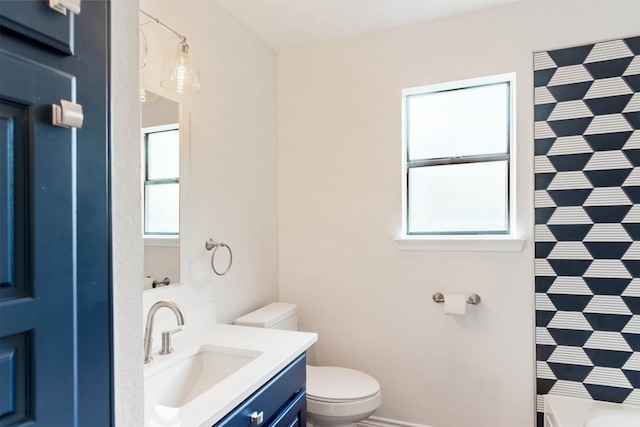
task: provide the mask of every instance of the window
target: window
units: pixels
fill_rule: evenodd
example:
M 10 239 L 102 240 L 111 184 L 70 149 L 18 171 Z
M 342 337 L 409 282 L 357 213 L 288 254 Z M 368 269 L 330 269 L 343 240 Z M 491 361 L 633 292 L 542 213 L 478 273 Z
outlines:
M 144 193 L 144 235 L 179 235 L 179 132 L 177 124 L 147 128 L 142 130 L 143 155 L 144 163 L 143 167 Z
M 513 86 L 516 76 L 510 74 L 403 90 L 404 114 L 404 235 L 411 236 L 511 235 L 511 221 L 510 172 L 511 166 L 513 107 Z

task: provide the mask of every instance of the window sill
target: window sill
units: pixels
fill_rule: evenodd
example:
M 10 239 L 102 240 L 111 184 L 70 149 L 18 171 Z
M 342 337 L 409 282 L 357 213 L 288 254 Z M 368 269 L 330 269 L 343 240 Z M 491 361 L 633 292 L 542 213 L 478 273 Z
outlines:
M 524 246 L 525 239 L 506 236 L 502 237 L 490 236 L 492 237 L 475 236 L 477 237 L 463 236 L 433 237 L 420 236 L 418 237 L 410 236 L 394 239 L 397 245 L 399 250 L 416 251 L 459 251 L 482 252 L 521 252 Z
M 145 247 L 179 247 L 179 236 L 153 236 L 149 235 L 143 237 Z

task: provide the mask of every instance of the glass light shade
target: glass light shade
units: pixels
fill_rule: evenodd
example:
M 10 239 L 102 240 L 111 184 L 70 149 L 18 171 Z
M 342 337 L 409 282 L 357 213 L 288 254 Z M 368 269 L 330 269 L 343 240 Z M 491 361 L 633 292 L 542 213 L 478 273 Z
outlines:
M 145 34 L 142 29 L 143 28 L 140 28 L 139 33 L 139 68 L 144 68 L 146 65 L 146 60 L 148 51 L 148 47 L 147 40 Z
M 162 87 L 166 88 L 179 94 L 193 94 L 199 92 L 200 88 L 200 76 L 198 67 L 196 63 L 188 54 L 188 44 L 183 41 L 178 46 L 178 53 L 170 57 L 165 63 L 163 73 L 163 78 L 160 83 Z

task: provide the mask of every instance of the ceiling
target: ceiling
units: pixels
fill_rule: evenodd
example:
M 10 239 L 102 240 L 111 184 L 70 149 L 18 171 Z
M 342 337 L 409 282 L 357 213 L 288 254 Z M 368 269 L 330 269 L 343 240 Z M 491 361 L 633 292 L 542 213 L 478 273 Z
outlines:
M 291 49 L 340 38 L 389 29 L 496 6 L 531 0 L 216 0 L 240 21 L 248 27 L 276 51 Z

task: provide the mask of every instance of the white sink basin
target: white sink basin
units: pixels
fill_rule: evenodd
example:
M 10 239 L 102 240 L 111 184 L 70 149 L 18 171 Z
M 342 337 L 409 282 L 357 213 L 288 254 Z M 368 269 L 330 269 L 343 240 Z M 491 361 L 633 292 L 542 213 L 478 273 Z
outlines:
M 603 410 L 599 411 L 596 411 L 588 416 L 584 423 L 584 427 L 635 427 L 640 426 L 640 412 L 629 412 L 610 410 Z
M 144 427 L 209 427 L 216 424 L 307 349 L 317 340 L 317 335 L 311 333 L 239 326 L 234 325 L 209 323 L 204 327 L 185 328 L 173 341 L 174 353 L 167 355 L 154 354 L 153 362 L 144 365 Z M 196 316 L 185 313 L 192 322 Z
M 210 345 L 203 345 L 190 354 L 166 356 L 172 358 L 170 363 L 162 369 L 145 377 L 145 405 L 158 405 L 171 408 L 180 408 L 199 396 L 262 354 L 258 351 L 232 347 L 225 347 Z M 161 356 L 157 356 L 152 363 L 162 363 Z

